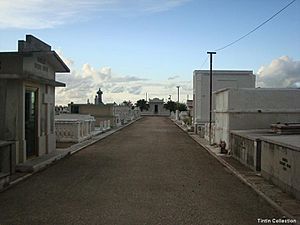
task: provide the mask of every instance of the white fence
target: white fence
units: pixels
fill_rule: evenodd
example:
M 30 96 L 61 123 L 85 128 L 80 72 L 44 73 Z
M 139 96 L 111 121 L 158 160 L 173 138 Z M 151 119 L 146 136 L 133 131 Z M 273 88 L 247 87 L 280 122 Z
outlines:
M 92 136 L 95 129 L 95 121 L 94 117 L 88 115 L 72 114 L 61 114 L 61 115 L 55 117 L 55 123 L 56 131 L 55 129 L 56 137 L 56 141 L 59 142 L 80 142 L 91 137 Z

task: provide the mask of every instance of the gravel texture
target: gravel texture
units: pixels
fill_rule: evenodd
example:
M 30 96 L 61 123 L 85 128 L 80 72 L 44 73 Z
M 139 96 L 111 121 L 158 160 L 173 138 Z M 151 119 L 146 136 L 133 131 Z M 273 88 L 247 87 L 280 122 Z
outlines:
M 89 224 L 128 225 L 157 224 L 168 225 L 209 224 L 248 225 L 257 224 L 257 218 L 281 218 L 280 214 L 263 200 L 251 189 L 242 183 L 199 145 L 167 118 L 161 117 L 145 117 L 124 129 L 98 142 L 38 173 L 8 190 L 0 194 L 0 225 L 12 225 L 17 224 L 32 225 Z

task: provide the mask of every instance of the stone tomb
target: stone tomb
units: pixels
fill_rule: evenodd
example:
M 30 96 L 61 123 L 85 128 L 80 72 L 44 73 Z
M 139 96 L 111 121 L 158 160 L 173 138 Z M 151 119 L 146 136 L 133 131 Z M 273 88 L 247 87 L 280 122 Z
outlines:
M 26 35 L 26 41 L 22 40 L 18 42 L 18 52 L 0 52 L 0 59 L 0 140 L 14 142 L 12 152 L 11 165 L 17 165 L 25 162 L 28 160 L 50 153 L 56 149 L 54 121 L 55 109 L 54 111 L 55 99 L 55 87 L 65 87 L 64 83 L 57 82 L 54 75 L 58 72 L 66 73 L 71 71 L 55 51 L 51 50 L 52 47 L 31 35 Z

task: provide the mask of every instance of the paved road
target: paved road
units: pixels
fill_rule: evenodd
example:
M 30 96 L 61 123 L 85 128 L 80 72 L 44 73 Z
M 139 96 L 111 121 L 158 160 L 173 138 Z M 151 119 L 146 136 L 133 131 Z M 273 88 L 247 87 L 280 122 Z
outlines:
M 61 161 L 8 190 L 0 194 L 0 224 L 56 225 L 63 224 L 98 224 L 135 225 L 149 224 L 153 225 L 224 224 L 232 225 L 257 224 L 257 218 L 281 218 L 280 214 L 272 208 L 249 188 L 232 175 L 220 164 L 186 134 L 174 125 L 168 118 L 147 117 L 70 157 Z

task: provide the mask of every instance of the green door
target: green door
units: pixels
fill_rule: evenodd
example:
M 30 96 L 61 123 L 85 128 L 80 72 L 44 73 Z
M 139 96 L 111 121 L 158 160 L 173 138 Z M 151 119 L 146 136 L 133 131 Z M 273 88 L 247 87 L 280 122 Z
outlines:
M 37 155 L 37 90 L 30 89 L 26 89 L 25 94 L 25 130 L 26 150 L 26 154 L 27 158 L 29 158 Z

